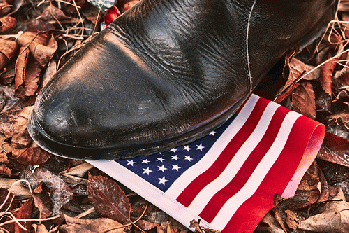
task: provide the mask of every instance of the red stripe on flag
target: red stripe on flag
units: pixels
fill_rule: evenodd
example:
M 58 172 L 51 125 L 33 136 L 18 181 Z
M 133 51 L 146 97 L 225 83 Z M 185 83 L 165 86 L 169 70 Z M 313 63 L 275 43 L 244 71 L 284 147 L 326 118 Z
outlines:
M 266 131 L 261 140 L 246 160 L 243 165 L 233 179 L 229 183 L 229 184 L 215 194 L 200 214 L 199 216 L 203 218 L 206 222 L 211 222 L 225 203 L 229 199 L 239 191 L 244 185 L 250 177 L 261 160 L 265 155 L 268 151 L 271 146 L 274 142 L 285 116 L 290 110 L 282 107 L 279 107 L 274 114 Z M 221 155 L 229 157 L 229 155 Z
M 264 216 L 273 206 L 273 202 L 275 193 L 281 194 L 292 177 L 300 162 L 308 144 L 309 140 L 313 134 L 316 127 L 315 122 L 302 115 L 296 121 L 290 133 L 286 143 L 278 159 L 273 165 L 254 194 L 239 207 L 222 232 L 223 233 L 242 232 L 246 233 L 253 232 L 259 222 Z
M 257 108 L 254 108 L 244 125 L 242 127 L 229 143 L 228 145 L 217 159 L 208 170 L 207 170 L 194 179 L 183 191 L 177 198 L 177 201 L 184 205 L 184 206 L 188 207 L 200 191 L 207 185 L 217 178 L 226 167 L 239 149 L 248 138 L 254 130 L 260 119 L 265 109 L 270 101 L 263 98 L 259 98 L 256 104 Z

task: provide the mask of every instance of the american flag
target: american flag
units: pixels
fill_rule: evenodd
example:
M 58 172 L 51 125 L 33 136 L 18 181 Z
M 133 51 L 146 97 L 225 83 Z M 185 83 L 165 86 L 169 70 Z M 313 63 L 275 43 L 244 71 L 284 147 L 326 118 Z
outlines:
M 228 232 L 253 232 L 266 213 L 273 207 L 274 195 L 278 193 L 286 198 L 293 195 L 302 177 L 315 158 L 324 137 L 324 126 L 308 118 L 270 101 L 252 94 L 240 110 L 222 126 L 212 131 L 206 136 L 184 146 L 179 146 L 168 151 L 148 156 L 140 156 L 135 158 L 113 161 L 88 161 L 93 165 L 105 172 L 151 202 L 189 228 L 191 220 L 199 221 L 203 227 Z

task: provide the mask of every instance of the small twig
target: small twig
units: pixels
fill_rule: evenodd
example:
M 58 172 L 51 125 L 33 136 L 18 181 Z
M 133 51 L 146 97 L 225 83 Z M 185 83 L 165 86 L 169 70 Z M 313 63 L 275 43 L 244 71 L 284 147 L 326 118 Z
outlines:
M 79 215 L 76 216 L 76 218 L 80 218 L 84 217 L 89 214 L 93 213 L 95 211 L 94 207 L 93 207 L 89 209 L 84 212 L 79 214 Z
M 9 224 L 15 222 L 20 225 L 22 225 L 18 222 L 35 222 L 48 221 L 56 219 L 62 217 L 59 215 L 55 216 L 44 219 L 16 219 L 11 212 L 6 212 L 6 214 L 8 214 L 12 216 L 13 218 L 13 220 L 10 220 L 3 223 L 0 223 L 0 227 L 4 225 Z M 24 227 L 20 227 L 22 228 L 26 230 Z
M 17 218 L 10 212 L 4 212 L 0 213 L 2 215 L 10 215 L 12 218 L 12 220 L 7 221 L 3 223 L 0 223 L 0 227 L 10 223 L 16 222 L 20 228 L 21 227 L 23 230 L 27 231 L 27 230 L 19 221 L 19 219 L 15 219 Z

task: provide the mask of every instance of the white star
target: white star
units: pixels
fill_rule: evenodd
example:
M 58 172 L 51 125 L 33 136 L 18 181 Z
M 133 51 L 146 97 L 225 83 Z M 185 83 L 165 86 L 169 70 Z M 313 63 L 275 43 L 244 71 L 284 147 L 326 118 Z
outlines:
M 169 151 L 171 151 L 175 153 L 177 150 L 178 149 L 174 148 Z
M 159 184 L 161 184 L 166 185 L 164 184 L 168 181 L 164 176 L 163 178 L 159 178 Z
M 194 159 L 189 156 L 185 156 L 185 158 L 184 159 L 189 161 L 190 162 Z
M 177 160 L 176 161 L 178 160 L 178 156 L 176 154 L 175 156 L 171 156 L 172 161 L 173 160 Z
M 161 157 L 157 158 L 158 161 L 163 162 L 165 159 Z
M 168 170 L 163 164 L 162 166 L 158 166 L 159 170 L 159 171 L 166 172 L 164 171 Z
M 143 167 L 143 174 L 146 174 L 148 175 L 153 171 L 149 169 L 149 168 L 148 166 L 145 170 Z
M 132 160 L 127 160 L 127 165 L 134 166 L 135 162 Z
M 202 151 L 205 147 L 201 144 L 199 145 L 195 145 L 197 146 L 197 150 L 198 150 Z
M 184 150 L 189 151 L 190 151 L 190 148 L 187 144 L 185 147 L 184 145 Z
M 181 167 L 180 167 L 177 165 L 173 165 L 172 170 L 174 170 L 178 171 Z
M 209 135 L 213 136 L 217 133 L 215 131 L 211 131 Z
M 147 159 L 145 159 L 141 162 L 147 164 L 151 162 Z

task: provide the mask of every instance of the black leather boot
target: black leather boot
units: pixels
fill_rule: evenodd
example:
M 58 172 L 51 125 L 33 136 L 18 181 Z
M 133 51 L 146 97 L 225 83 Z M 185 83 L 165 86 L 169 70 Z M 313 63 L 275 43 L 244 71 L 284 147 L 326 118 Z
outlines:
M 114 21 L 108 28 L 101 32 L 91 40 L 57 72 L 52 81 L 41 91 L 28 125 L 29 132 L 37 143 L 54 154 L 75 158 L 102 159 L 123 158 L 149 154 L 169 149 L 177 145 L 187 143 L 203 136 L 226 121 L 249 95 L 261 78 L 280 58 L 289 49 L 297 44 L 304 45 L 320 35 L 334 16 L 338 0 L 148 0 L 144 0 Z

